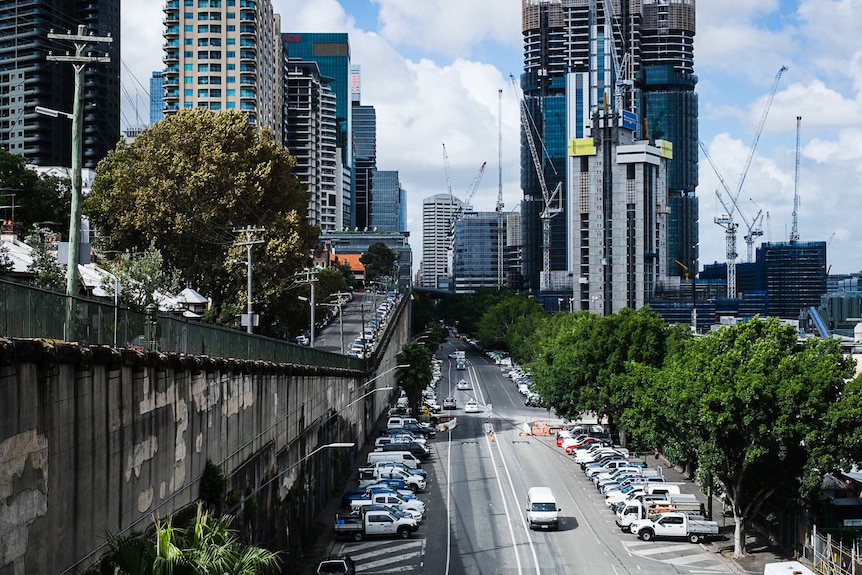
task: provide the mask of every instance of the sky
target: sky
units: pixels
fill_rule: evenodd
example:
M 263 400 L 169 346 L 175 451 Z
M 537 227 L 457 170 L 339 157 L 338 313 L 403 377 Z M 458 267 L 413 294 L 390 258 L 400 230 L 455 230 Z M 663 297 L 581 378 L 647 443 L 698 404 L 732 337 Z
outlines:
M 797 226 L 801 241 L 826 241 L 829 273 L 852 273 L 862 269 L 862 192 L 862 0 L 701 0 L 696 5 L 695 69 L 699 104 L 699 135 L 729 189 L 735 193 L 779 69 L 785 65 L 738 199 L 737 262 L 747 261 L 746 236 L 750 229 L 763 231 L 754 243 L 788 241 L 793 224 L 797 119 L 801 115 Z M 421 258 L 421 199 L 451 189 L 454 195 L 464 200 L 484 161 L 488 163 L 471 203 L 476 210 L 493 212 L 501 183 L 505 210 L 517 210 L 523 195 L 520 189 L 518 96 L 510 78 L 522 70 L 521 0 L 272 0 L 285 32 L 348 32 L 352 63 L 362 66 L 362 103 L 376 107 L 378 170 L 398 170 L 402 186 L 407 192 L 407 226 L 416 266 Z M 122 42 L 123 126 L 148 120 L 148 82 L 152 71 L 162 69 L 162 0 L 121 0 Z M 727 213 L 715 194 L 724 187 L 701 152 L 698 187 L 700 264 L 725 261 L 725 230 L 713 220 Z M 444 145 L 450 168 L 448 180 L 444 166 Z

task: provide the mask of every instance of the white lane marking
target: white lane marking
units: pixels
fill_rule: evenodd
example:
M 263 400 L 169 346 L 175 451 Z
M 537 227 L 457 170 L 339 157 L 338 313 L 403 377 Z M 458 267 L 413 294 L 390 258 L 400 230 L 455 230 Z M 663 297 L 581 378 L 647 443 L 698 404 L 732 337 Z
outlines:
M 391 540 L 389 542 L 389 546 L 383 549 L 390 551 L 395 551 L 400 552 L 418 547 L 420 551 L 423 546 L 423 541 L 417 540 L 416 541 L 406 542 L 397 546 L 397 548 L 393 549 Z M 350 553 L 351 557 L 356 561 L 357 560 L 361 561 L 367 558 L 378 557 L 381 555 L 381 551 L 377 550 L 373 550 L 360 554 Z M 412 555 L 419 552 L 413 552 Z
M 685 549 L 690 550 L 693 546 L 689 543 L 685 543 L 656 546 L 650 543 L 651 547 L 647 550 L 642 544 L 641 546 L 635 545 L 626 545 L 634 554 L 641 556 L 647 556 Z
M 510 514 L 503 487 L 499 473 L 494 473 L 503 503 L 504 512 L 507 517 L 507 522 L 514 549 L 517 567 L 517 571 L 520 575 L 523 573 L 517 541 L 515 539 L 514 530 L 512 526 L 513 521 Z M 493 452 L 488 433 L 485 433 L 485 440 L 491 459 L 496 469 L 496 463 Z M 532 541 L 529 541 L 531 548 L 533 548 L 533 556 L 536 563 L 537 573 L 538 575 L 538 562 L 535 551 L 533 547 Z M 502 463 L 508 474 L 508 469 L 500 452 L 500 458 Z M 509 479 L 511 485 L 511 476 Z M 514 500 L 517 501 L 517 496 Z
M 417 551 L 417 552 L 395 556 L 385 559 L 361 564 L 357 570 L 362 571 L 366 571 L 380 567 L 390 565 L 397 561 L 406 561 L 421 556 L 421 551 Z M 419 565 L 413 565 L 411 566 L 398 566 L 401 568 L 415 569 Z

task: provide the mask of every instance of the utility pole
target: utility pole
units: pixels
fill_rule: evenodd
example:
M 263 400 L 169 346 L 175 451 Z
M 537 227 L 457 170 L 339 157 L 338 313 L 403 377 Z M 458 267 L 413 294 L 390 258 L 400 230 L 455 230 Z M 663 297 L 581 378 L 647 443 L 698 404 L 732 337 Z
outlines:
M 236 233 L 245 234 L 245 241 L 239 241 L 236 245 L 245 246 L 247 250 L 247 317 L 242 319 L 246 322 L 247 328 L 247 333 L 253 333 L 253 328 L 256 322 L 254 321 L 252 291 L 252 278 L 253 274 L 252 267 L 252 246 L 256 244 L 261 244 L 265 241 L 261 239 L 254 239 L 254 234 L 264 232 L 266 228 L 253 228 L 247 225 L 245 228 L 232 230 Z
M 315 309 L 316 305 L 315 300 L 315 283 L 318 281 L 317 276 L 317 270 L 313 269 L 306 269 L 299 273 L 306 275 L 296 283 L 308 283 L 310 286 L 310 297 L 309 301 L 310 307 L 310 337 L 309 346 L 313 348 L 315 345 Z M 300 299 L 304 299 L 301 296 Z
M 87 49 L 92 42 L 110 43 L 114 40 L 111 36 L 98 37 L 86 34 L 86 27 L 78 24 L 77 33 L 56 34 L 52 31 L 48 34 L 47 38 L 70 41 L 75 44 L 75 55 L 54 56 L 51 52 L 46 57 L 47 61 L 66 62 L 72 63 L 75 73 L 75 84 L 72 120 L 72 156 L 71 160 L 72 180 L 72 188 L 66 292 L 68 298 L 66 314 L 65 336 L 66 342 L 74 339 L 73 312 L 75 306 L 73 297 L 78 294 L 79 274 L 78 269 L 80 246 L 80 234 L 83 152 L 82 148 L 84 99 L 84 72 L 86 64 L 110 62 L 110 56 L 91 56 Z

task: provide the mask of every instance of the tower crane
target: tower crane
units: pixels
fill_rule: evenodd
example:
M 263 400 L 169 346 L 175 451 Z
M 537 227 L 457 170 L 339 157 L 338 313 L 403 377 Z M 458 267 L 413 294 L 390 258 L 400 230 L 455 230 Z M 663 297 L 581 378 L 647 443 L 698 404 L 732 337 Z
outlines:
M 550 219 L 561 212 L 560 201 L 561 184 L 559 181 L 552 193 L 548 191 L 541 159 L 534 140 L 533 133 L 535 126 L 526 104 L 513 75 L 509 75 L 519 100 L 521 121 L 523 127 L 542 194 L 542 209 L 540 216 L 542 223 L 542 238 L 543 264 L 540 285 L 540 289 L 545 290 L 549 287 L 550 263 Z
M 721 174 L 702 141 L 697 141 L 700 147 L 731 201 L 730 206 L 725 202 L 720 192 L 716 189 L 716 193 L 727 213 L 713 219 L 715 223 L 726 229 L 727 282 L 728 298 L 736 297 L 736 279 L 735 268 L 737 255 L 736 248 L 736 232 L 738 225 L 734 220 L 734 212 L 737 212 L 745 224 L 747 229 L 744 238 L 747 244 L 747 259 L 751 262 L 754 238 L 762 236 L 764 231 L 758 226 L 762 219 L 760 210 L 753 220 L 749 221 L 742 212 L 738 203 L 738 198 L 743 186 L 769 111 L 778 87 L 781 76 L 788 68 L 782 65 L 776 75 L 764 109 L 756 129 L 755 135 L 747 158 L 739 178 L 736 193 L 732 192 Z
M 455 225 L 463 216 L 463 208 L 469 206 L 482 179 L 487 162 L 483 162 L 478 172 L 474 177 L 469 186 L 463 202 L 459 205 L 455 205 L 454 197 L 451 194 L 451 186 L 450 189 L 450 196 L 453 209 L 449 232 L 448 250 L 452 250 L 454 246 L 454 239 Z
M 800 238 L 798 231 L 798 223 L 797 214 L 799 202 L 799 193 L 798 189 L 799 185 L 800 155 L 800 142 L 801 116 L 796 116 L 796 139 L 795 162 L 794 195 L 794 199 L 792 217 L 792 226 L 789 238 L 790 242 L 797 242 Z
M 498 248 L 497 258 L 498 274 L 497 283 L 498 289 L 502 289 L 504 280 L 503 277 L 503 244 L 504 240 L 503 213 L 504 206 L 503 199 L 502 176 L 502 89 L 498 89 L 498 192 L 495 210 L 497 214 Z

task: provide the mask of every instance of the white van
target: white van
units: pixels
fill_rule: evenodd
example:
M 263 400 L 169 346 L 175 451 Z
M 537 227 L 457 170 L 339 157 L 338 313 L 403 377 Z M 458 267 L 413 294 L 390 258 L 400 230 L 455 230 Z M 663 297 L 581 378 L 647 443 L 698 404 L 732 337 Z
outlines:
M 796 561 L 786 561 L 788 562 L 767 563 L 764 567 L 764 575 L 814 575 L 813 571 L 807 567 Z
M 550 488 L 546 487 L 531 487 L 528 492 L 526 507 L 526 516 L 531 529 L 537 528 L 548 529 L 546 528 L 559 529 L 559 513 L 561 510 L 557 505 L 555 498 Z
M 368 453 L 368 465 L 373 466 L 380 462 L 387 462 L 402 463 L 411 468 L 415 469 L 420 467 L 420 461 L 411 453 L 407 451 L 373 451 Z

